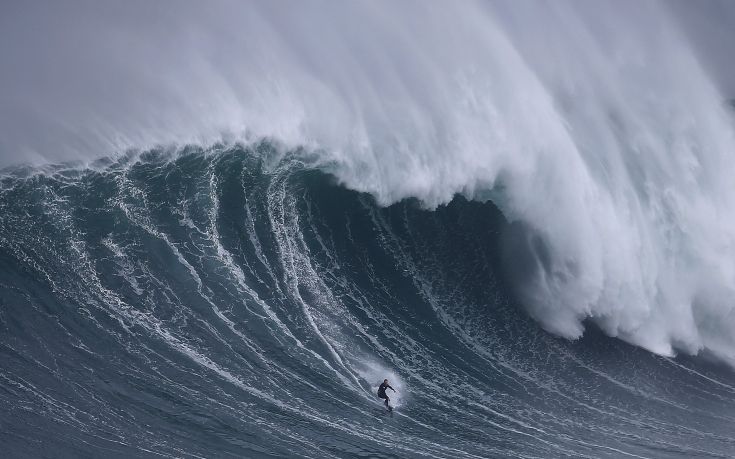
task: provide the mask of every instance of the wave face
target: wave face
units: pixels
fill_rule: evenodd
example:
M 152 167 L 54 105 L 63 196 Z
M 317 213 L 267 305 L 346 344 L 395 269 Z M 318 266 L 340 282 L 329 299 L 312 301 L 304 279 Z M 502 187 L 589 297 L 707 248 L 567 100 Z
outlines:
M 735 443 L 732 372 L 703 360 L 669 359 L 608 337 L 593 327 L 581 340 L 567 341 L 546 333 L 518 307 L 513 274 L 524 264 L 515 248 L 535 240 L 492 205 L 459 198 L 430 211 L 414 199 L 383 207 L 371 196 L 336 185 L 334 178 L 313 167 L 304 151 L 282 152 L 268 142 L 249 147 L 190 148 L 176 153 L 153 151 L 77 167 L 15 168 L 0 179 L 0 390 L 3 452 L 11 457 L 35 456 L 51 450 L 56 457 L 94 456 L 387 457 L 723 457 L 732 454 Z M 398 391 L 392 398 L 397 411 L 388 416 L 374 394 L 378 383 L 387 377 Z

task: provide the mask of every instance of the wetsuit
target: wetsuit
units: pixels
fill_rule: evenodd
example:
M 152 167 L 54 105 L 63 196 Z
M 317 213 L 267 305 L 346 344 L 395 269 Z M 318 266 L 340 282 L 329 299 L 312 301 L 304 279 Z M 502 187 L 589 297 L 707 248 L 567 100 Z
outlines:
M 384 382 L 379 386 L 378 392 L 377 394 L 379 398 L 384 399 L 385 399 L 385 403 L 386 407 L 389 407 L 389 398 L 386 393 L 386 388 L 389 388 L 395 392 L 395 391 L 391 386 Z

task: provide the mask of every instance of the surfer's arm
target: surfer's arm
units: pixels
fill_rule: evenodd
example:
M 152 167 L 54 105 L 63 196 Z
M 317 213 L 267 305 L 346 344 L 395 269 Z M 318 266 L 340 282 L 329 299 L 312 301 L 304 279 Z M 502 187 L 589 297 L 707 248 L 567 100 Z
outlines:
M 392 390 L 392 391 L 396 392 L 394 388 L 393 389 L 390 385 L 386 386 Z

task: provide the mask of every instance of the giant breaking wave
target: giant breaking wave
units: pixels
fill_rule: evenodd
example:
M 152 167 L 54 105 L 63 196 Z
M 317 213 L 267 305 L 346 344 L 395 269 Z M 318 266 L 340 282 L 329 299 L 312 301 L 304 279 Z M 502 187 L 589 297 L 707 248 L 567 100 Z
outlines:
M 7 164 L 22 158 L 93 159 L 103 154 L 160 145 L 272 139 L 288 149 L 302 148 L 318 157 L 319 168 L 335 175 L 348 188 L 371 193 L 383 205 L 414 197 L 430 209 L 457 196 L 492 202 L 524 233 L 513 241 L 523 260 L 513 271 L 524 306 L 547 330 L 568 338 L 580 338 L 588 318 L 609 334 L 661 354 L 710 352 L 730 362 L 735 358 L 733 299 L 735 295 L 735 132 L 707 58 L 684 19 L 698 14 L 695 9 L 669 3 L 611 2 L 514 5 L 465 2 L 460 5 L 365 2 L 288 6 L 266 2 L 213 4 L 205 13 L 196 3 L 119 6 L 89 5 L 73 10 L 52 2 L 43 14 L 33 8 L 12 8 L 0 43 L 4 64 L 0 148 Z M 23 53 L 12 47 L 22 38 Z
M 725 101 L 733 84 L 708 37 L 732 38 L 733 8 L 724 1 L 700 9 L 683 2 L 428 3 L 424 1 L 331 3 L 229 2 L 126 2 L 117 5 L 73 0 L 4 6 L 0 20 L 0 395 L 0 440 L 12 456 L 35 455 L 48 444 L 60 455 L 238 455 L 474 457 L 495 456 L 726 456 L 733 451 L 731 371 L 708 361 L 735 363 L 735 122 Z M 374 397 L 375 384 L 388 374 L 399 390 L 395 418 L 383 417 Z

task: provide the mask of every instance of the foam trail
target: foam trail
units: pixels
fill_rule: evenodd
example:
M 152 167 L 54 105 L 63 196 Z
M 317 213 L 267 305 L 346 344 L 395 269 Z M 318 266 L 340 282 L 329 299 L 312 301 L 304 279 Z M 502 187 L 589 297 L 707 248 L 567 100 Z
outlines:
M 196 3 L 105 5 L 80 1 L 75 9 L 55 4 L 8 7 L 0 28 L 0 56 L 5 70 L 0 80 L 0 157 L 4 165 L 26 160 L 86 158 L 153 145 L 273 139 L 287 149 L 300 148 L 310 164 L 332 173 L 347 187 L 372 193 L 382 205 L 413 196 L 432 208 L 462 194 L 473 199 L 492 199 L 512 223 L 509 246 L 517 263 L 510 272 L 531 315 L 551 332 L 574 339 L 582 335 L 585 319 L 591 319 L 607 333 L 665 355 L 706 350 L 726 360 L 735 361 L 732 302 L 735 292 L 735 190 L 733 183 L 735 140 L 732 118 L 725 112 L 721 68 L 687 17 L 685 7 L 655 2 L 504 4 L 464 2 L 460 5 L 380 2 L 322 3 L 320 7 L 262 2 L 221 2 L 204 9 Z M 713 12 L 708 28 L 720 26 Z M 22 53 L 14 44 L 23 41 Z

